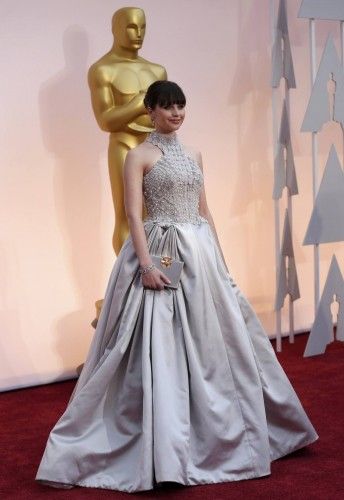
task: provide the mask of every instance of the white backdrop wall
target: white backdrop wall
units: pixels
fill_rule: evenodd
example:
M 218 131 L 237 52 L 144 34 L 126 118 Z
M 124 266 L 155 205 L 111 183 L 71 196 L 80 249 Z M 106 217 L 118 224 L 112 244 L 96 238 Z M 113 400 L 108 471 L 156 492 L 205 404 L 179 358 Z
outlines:
M 112 44 L 110 24 L 113 11 L 127 4 L 112 0 L 0 0 L 1 65 L 0 96 L 1 101 L 0 284 L 1 317 L 0 388 L 4 389 L 48 382 L 73 375 L 76 366 L 83 362 L 94 330 L 90 324 L 95 315 L 94 301 L 102 297 L 115 259 L 111 245 L 114 217 L 107 171 L 107 135 L 99 130 L 92 113 L 86 78 L 88 66 L 106 52 Z M 234 278 L 258 312 L 268 332 L 273 334 L 274 270 L 274 253 L 272 185 L 272 149 L 270 88 L 269 0 L 175 0 L 171 5 L 160 0 L 137 0 L 134 5 L 144 7 L 147 18 L 147 34 L 141 55 L 166 66 L 170 79 L 180 82 L 188 97 L 188 116 L 180 135 L 184 141 L 200 148 L 204 158 L 207 195 L 228 264 Z M 293 137 L 300 193 L 295 200 L 295 247 L 302 297 L 296 304 L 296 329 L 308 328 L 312 320 L 312 248 L 300 247 L 311 211 L 310 139 L 297 133 Z M 290 0 L 288 4 L 291 36 L 298 87 L 292 94 L 292 121 L 295 132 L 299 131 L 309 92 L 307 21 L 295 19 L 300 1 Z M 321 137 L 320 150 L 324 164 L 328 153 L 331 133 L 336 133 L 339 151 L 341 146 L 339 131 L 335 125 L 328 125 Z M 343 253 L 337 245 L 325 245 L 320 255 L 324 278 L 333 250 L 343 265 Z M 320 31 L 320 43 L 334 26 L 325 22 Z

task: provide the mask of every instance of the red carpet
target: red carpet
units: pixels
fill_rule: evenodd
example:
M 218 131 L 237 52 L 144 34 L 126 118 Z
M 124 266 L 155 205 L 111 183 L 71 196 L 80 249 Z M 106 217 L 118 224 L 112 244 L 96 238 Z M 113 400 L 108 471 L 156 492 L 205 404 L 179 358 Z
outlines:
M 320 437 L 316 443 L 272 463 L 272 475 L 263 478 L 222 484 L 190 487 L 173 487 L 137 494 L 129 494 L 105 490 L 76 488 L 68 491 L 49 488 L 35 483 L 34 477 L 49 431 L 64 409 L 75 382 L 72 381 L 5 393 L 0 395 L 1 404 L 0 425 L 1 464 L 0 477 L 0 499 L 78 499 L 82 498 L 95 499 L 110 498 L 114 500 L 135 498 L 148 499 L 212 500 L 227 499 L 235 500 L 270 499 L 292 500 L 299 499 L 308 500 L 312 499 L 331 500 L 344 498 L 344 418 L 344 343 L 336 342 L 329 346 L 325 355 L 306 359 L 301 358 L 308 335 L 297 335 L 294 344 L 289 344 L 288 340 L 283 340 L 283 351 L 278 357 L 300 398 Z

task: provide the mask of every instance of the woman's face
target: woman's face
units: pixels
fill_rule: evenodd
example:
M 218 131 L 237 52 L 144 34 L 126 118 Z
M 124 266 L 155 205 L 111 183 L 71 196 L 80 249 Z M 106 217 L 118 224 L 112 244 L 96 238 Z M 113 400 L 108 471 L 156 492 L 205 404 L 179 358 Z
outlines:
M 178 104 L 172 104 L 166 107 L 161 107 L 158 105 L 152 110 L 148 110 L 151 118 L 157 131 L 164 133 L 170 133 L 175 131 L 179 129 L 184 120 L 185 116 L 185 106 Z

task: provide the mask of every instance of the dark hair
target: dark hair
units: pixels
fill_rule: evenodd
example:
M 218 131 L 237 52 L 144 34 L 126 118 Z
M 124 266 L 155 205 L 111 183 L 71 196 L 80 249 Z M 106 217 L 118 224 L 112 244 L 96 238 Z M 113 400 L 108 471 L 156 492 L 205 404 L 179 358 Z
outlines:
M 159 80 L 151 84 L 148 88 L 144 100 L 144 104 L 146 108 L 151 107 L 149 108 L 153 109 L 158 105 L 165 108 L 173 104 L 185 106 L 186 102 L 185 96 L 182 90 L 175 82 L 164 80 Z

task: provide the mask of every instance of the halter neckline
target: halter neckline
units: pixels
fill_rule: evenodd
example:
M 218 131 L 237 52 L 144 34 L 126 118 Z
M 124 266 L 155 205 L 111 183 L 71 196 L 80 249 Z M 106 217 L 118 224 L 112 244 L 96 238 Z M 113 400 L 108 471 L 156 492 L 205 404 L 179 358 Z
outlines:
M 149 135 L 147 139 L 151 141 L 156 141 L 163 145 L 169 146 L 170 145 L 179 143 L 178 138 L 176 132 L 171 135 L 161 133 L 154 130 Z

